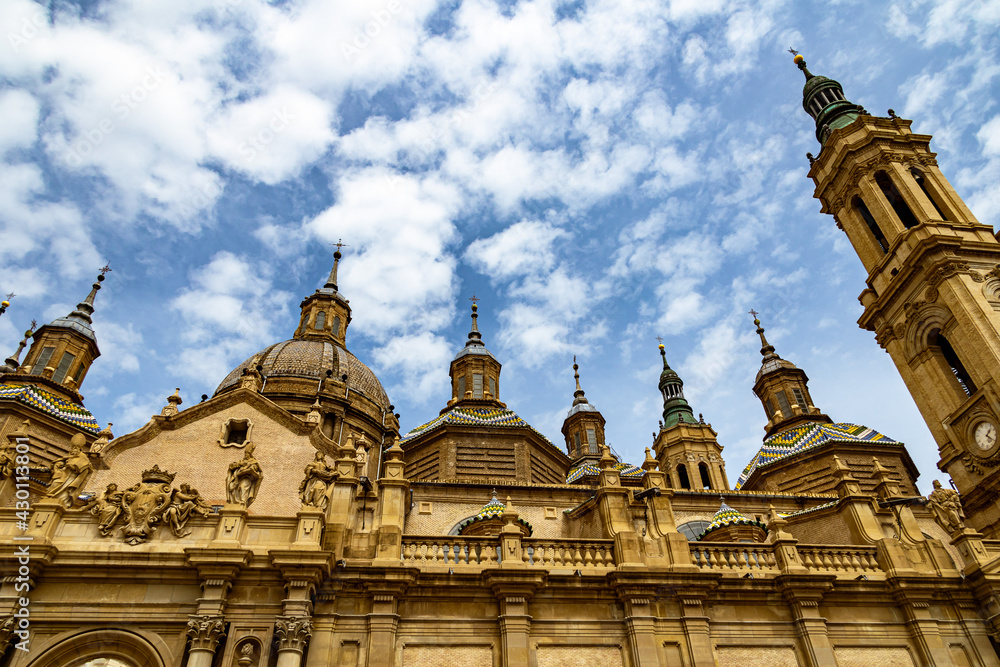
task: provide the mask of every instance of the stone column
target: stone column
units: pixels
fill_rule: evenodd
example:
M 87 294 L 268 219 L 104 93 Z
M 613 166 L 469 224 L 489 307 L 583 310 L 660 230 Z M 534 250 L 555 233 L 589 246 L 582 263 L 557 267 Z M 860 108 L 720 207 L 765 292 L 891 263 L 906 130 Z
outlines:
M 306 616 L 283 616 L 277 618 L 275 624 L 275 634 L 278 639 L 278 654 L 277 667 L 299 667 L 301 663 L 303 652 L 312 634 L 312 621 Z
M 218 644 L 225 635 L 223 617 L 219 615 L 193 615 L 189 617 L 187 633 L 190 643 L 190 647 L 187 667 L 211 667 Z
M 484 572 L 484 580 L 492 589 L 498 600 L 500 609 L 498 618 L 502 650 L 502 664 L 506 667 L 520 667 L 531 664 L 529 638 L 531 617 L 527 612 L 527 603 L 537 589 L 545 583 L 547 576 L 547 571 L 536 572 L 525 569 L 518 570 L 494 570 Z
M 334 466 L 339 476 L 334 481 L 326 514 L 326 527 L 323 542 L 323 548 L 333 552 L 336 559 L 343 558 L 349 534 L 349 528 L 357 494 L 357 489 L 359 484 L 353 434 L 346 434 L 345 438 L 346 444 L 338 448 L 338 457 Z

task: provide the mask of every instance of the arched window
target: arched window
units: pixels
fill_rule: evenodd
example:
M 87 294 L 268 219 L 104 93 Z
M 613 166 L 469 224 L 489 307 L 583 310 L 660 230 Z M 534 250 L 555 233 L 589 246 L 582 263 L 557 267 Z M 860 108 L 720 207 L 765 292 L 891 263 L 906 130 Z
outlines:
M 703 489 L 712 489 L 709 472 L 707 465 L 702 461 L 698 466 L 700 474 L 702 486 Z
M 331 329 L 333 335 L 338 336 L 340 335 L 341 325 L 341 320 L 339 316 L 334 316 Z
M 900 220 L 906 228 L 911 228 L 916 226 L 920 223 L 913 214 L 903 197 L 888 174 L 884 171 L 878 171 L 875 175 L 875 180 L 877 184 Z
M 852 205 L 865 222 L 875 239 L 883 253 L 887 253 L 889 245 L 885 237 L 877 223 L 867 207 L 860 197 L 856 196 L 852 200 Z
M 678 531 L 686 537 L 690 541 L 696 540 L 699 535 L 707 529 L 710 524 L 710 521 L 700 520 L 696 520 L 687 522 L 678 526 Z
M 943 334 L 938 331 L 930 337 L 931 344 L 938 348 L 958 382 L 961 388 L 967 396 L 971 396 L 977 391 L 977 387 L 948 340 Z
M 940 216 L 942 220 L 948 220 L 948 219 L 935 197 L 928 188 L 926 180 L 922 172 L 915 168 L 911 168 L 910 172 L 918 186 L 919 186 L 932 204 Z
M 321 311 L 316 314 L 314 325 L 314 328 L 321 330 L 325 327 L 326 313 Z
M 691 489 L 691 487 L 686 467 L 684 464 L 678 464 L 677 470 L 679 481 L 681 488 L 686 489 Z

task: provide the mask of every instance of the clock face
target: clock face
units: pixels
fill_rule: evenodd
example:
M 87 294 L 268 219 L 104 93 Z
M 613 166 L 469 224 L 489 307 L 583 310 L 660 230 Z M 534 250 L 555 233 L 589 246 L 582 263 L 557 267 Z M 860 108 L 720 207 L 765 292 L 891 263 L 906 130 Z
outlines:
M 997 442 L 997 428 L 991 421 L 982 421 L 975 427 L 974 434 L 974 439 L 975 443 L 981 450 L 986 451 L 991 450 Z

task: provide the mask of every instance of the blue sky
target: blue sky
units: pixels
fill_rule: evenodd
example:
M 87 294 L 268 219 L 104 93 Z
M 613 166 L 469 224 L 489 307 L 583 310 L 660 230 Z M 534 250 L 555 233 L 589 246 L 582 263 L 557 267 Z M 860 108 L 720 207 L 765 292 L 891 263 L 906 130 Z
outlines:
M 907 443 L 927 490 L 936 475 L 937 450 L 888 357 L 856 323 L 865 275 L 847 240 L 813 198 L 805 152 L 819 152 L 811 120 L 801 108 L 802 77 L 785 49 L 802 50 L 813 72 L 840 80 L 849 99 L 881 115 L 890 107 L 933 138 L 941 168 L 982 223 L 1000 221 L 999 2 L 742 2 L 719 0 L 552 2 L 391 0 L 374 2 L 185 0 L 167 3 L 4 0 L 0 21 L 0 290 L 18 294 L 0 324 L 0 348 L 12 351 L 31 318 L 46 322 L 73 309 L 105 261 L 114 268 L 98 298 L 95 325 L 103 354 L 82 386 L 88 408 L 119 435 L 145 424 L 178 385 L 187 404 L 212 391 L 231 368 L 266 345 L 292 336 L 300 299 L 325 281 L 336 240 L 347 242 L 339 283 L 354 309 L 347 346 L 380 376 L 407 430 L 435 416 L 448 398 L 447 365 L 469 331 L 469 296 L 478 295 L 484 341 L 504 365 L 500 398 L 559 445 L 561 422 L 573 398 L 572 355 L 578 355 L 584 389 L 606 418 L 608 441 L 627 460 L 640 461 L 660 418 L 658 334 L 685 383 L 689 401 L 719 433 L 732 484 L 760 444 L 766 417 L 751 388 L 761 357 L 748 309 L 757 309 L 779 354 L 807 371 L 814 400 L 837 421 L 861 422 Z

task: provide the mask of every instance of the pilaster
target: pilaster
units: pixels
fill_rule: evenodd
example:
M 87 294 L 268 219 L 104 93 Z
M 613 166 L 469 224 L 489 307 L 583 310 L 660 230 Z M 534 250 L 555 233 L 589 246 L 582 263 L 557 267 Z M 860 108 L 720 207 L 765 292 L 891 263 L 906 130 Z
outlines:
M 808 667 L 837 667 L 837 663 L 829 635 L 825 618 L 820 615 L 819 604 L 825 594 L 832 589 L 836 575 L 783 575 L 776 578 L 776 585 L 792 612 L 796 628 Z
M 484 583 L 491 588 L 499 603 L 500 609 L 498 620 L 502 646 L 502 664 L 508 667 L 518 667 L 531 664 L 529 640 L 531 617 L 528 613 L 528 602 L 539 588 L 544 585 L 547 579 L 547 571 L 538 572 L 525 570 L 488 570 L 483 573 Z
M 367 617 L 369 634 L 368 649 L 368 665 L 382 665 L 390 667 L 394 664 L 396 635 L 399 619 L 398 604 L 412 580 L 412 573 L 394 573 L 390 579 L 366 582 L 365 589 L 371 597 L 371 610 Z
M 951 661 L 948 648 L 942 639 L 937 621 L 931 614 L 930 605 L 934 597 L 933 585 L 937 582 L 915 577 L 891 577 L 886 581 L 899 607 L 906 617 L 906 626 L 923 665 L 948 665 Z
M 379 491 L 379 499 L 376 514 L 374 531 L 377 535 L 376 555 L 373 565 L 387 565 L 398 564 L 401 558 L 402 538 L 408 501 L 407 492 L 409 488 L 409 482 L 404 475 L 403 451 L 397 437 L 392 447 L 386 450 L 383 468 L 383 477 L 378 481 Z
M 658 667 L 659 663 L 658 647 L 655 632 L 655 616 L 653 612 L 653 602 L 656 598 L 658 583 L 656 579 L 644 574 L 640 575 L 630 572 L 611 572 L 608 577 L 608 582 L 615 590 L 625 615 L 625 622 L 632 662 L 636 667 Z
M 201 581 L 202 597 L 198 599 L 197 615 L 206 617 L 221 616 L 224 611 L 227 596 L 241 568 L 248 563 L 251 551 L 236 549 L 210 549 L 190 548 L 185 550 L 189 565 L 197 569 Z

